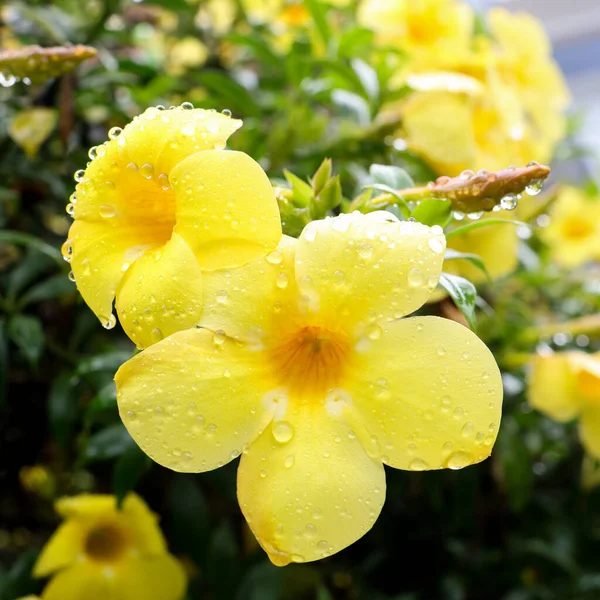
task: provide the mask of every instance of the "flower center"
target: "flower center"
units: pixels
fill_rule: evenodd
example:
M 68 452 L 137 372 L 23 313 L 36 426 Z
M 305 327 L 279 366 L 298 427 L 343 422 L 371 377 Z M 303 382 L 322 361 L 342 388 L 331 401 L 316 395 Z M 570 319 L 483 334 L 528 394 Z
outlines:
M 344 333 L 329 331 L 320 327 L 307 326 L 302 328 L 271 351 L 270 360 L 274 374 L 279 386 L 286 388 L 292 397 L 309 400 L 324 400 L 325 396 L 330 389 L 338 387 L 340 381 L 350 362 L 350 345 Z
M 592 223 L 580 218 L 569 218 L 563 225 L 563 232 L 566 237 L 575 240 L 580 240 L 588 237 L 593 234 L 594 228 Z
M 109 524 L 96 527 L 89 532 L 85 541 L 85 551 L 88 556 L 94 560 L 104 562 L 112 562 L 118 559 L 127 547 L 127 536 L 125 531 L 120 527 L 114 524 Z

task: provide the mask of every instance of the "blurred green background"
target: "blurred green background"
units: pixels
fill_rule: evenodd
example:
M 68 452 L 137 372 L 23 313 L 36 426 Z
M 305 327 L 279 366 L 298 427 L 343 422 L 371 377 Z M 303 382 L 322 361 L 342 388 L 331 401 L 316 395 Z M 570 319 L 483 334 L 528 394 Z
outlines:
M 524 245 L 517 274 L 479 291 L 492 311 L 482 310 L 479 333 L 493 350 L 504 371 L 505 415 L 492 458 L 462 471 L 407 473 L 389 469 L 385 509 L 370 533 L 345 551 L 314 564 L 272 567 L 245 524 L 235 497 L 236 462 L 204 475 L 179 475 L 150 462 L 138 449 L 118 419 L 113 378 L 116 368 L 132 354 L 132 344 L 118 328 L 105 332 L 75 290 L 59 250 L 71 221 L 64 208 L 74 188 L 73 172 L 86 166 L 88 148 L 105 140 L 109 128 L 123 125 L 149 105 L 193 102 L 196 107 L 228 109 L 245 124 L 228 144 L 256 158 L 274 181 L 283 181 L 285 168 L 302 178 L 314 173 L 324 157 L 331 157 L 347 198 L 359 193 L 372 163 L 401 165 L 420 183 L 437 175 L 422 159 L 389 138 L 398 124 L 376 119 L 383 105 L 403 97 L 406 90 L 388 84 L 404 58 L 402 51 L 381 53 L 374 49 L 372 32 L 345 19 L 354 3 L 339 8 L 307 0 L 303 20 L 252 20 L 241 2 L 91 0 L 7 1 L 0 11 L 0 45 L 4 50 L 29 45 L 89 44 L 99 52 L 72 72 L 40 81 L 1 79 L 0 101 L 0 599 L 11 600 L 43 588 L 29 573 L 37 554 L 58 523 L 51 504 L 57 496 L 89 492 L 122 494 L 134 488 L 159 515 L 171 551 L 184 560 L 191 577 L 187 598 L 251 600 L 297 599 L 434 600 L 591 600 L 600 598 L 600 492 L 581 490 L 582 453 L 573 424 L 560 425 L 532 410 L 525 399 L 524 368 L 510 357 L 533 351 L 541 340 L 530 332 L 540 316 L 553 314 L 564 320 L 600 311 L 598 268 L 565 273 L 541 258 L 535 236 Z M 598 338 L 566 334 L 541 339 L 550 347 L 600 349 Z M 568 163 L 580 152 L 567 140 L 560 157 Z

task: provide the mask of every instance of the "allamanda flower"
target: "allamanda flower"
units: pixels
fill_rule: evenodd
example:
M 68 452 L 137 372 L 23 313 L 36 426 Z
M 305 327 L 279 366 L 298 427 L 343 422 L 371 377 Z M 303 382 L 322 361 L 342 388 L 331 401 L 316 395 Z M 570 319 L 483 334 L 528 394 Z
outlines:
M 588 354 L 578 351 L 571 351 L 549 355 L 537 355 L 533 361 L 529 381 L 529 401 L 536 408 L 558 421 L 564 422 L 579 418 L 580 436 L 585 449 L 596 459 L 600 459 L 600 353 Z
M 550 246 L 552 260 L 565 267 L 577 267 L 591 260 L 600 260 L 600 197 L 591 196 L 583 190 L 568 186 L 561 190 L 550 211 L 551 220 L 548 226 L 540 231 L 541 238 Z
M 186 577 L 181 564 L 169 554 L 156 517 L 136 494 L 130 494 L 125 498 L 122 508 L 118 511 L 115 497 L 106 495 L 84 495 L 63 498 L 57 501 L 56 510 L 66 520 L 58 528 L 44 548 L 34 568 L 34 576 L 39 577 L 52 577 L 42 593 L 42 600 L 179 600 L 185 595 Z
M 201 472 L 217 468 L 242 454 L 238 471 L 238 496 L 242 511 L 257 539 L 276 565 L 316 560 L 343 549 L 366 533 L 379 515 L 386 495 L 383 464 L 406 470 L 457 469 L 481 461 L 490 454 L 500 420 L 502 392 L 499 372 L 491 353 L 470 330 L 450 320 L 433 317 L 401 318 L 422 306 L 438 283 L 446 243 L 441 229 L 414 222 L 400 222 L 383 211 L 366 215 L 354 213 L 309 223 L 298 240 L 284 236 L 277 250 L 236 270 L 215 271 L 205 280 L 205 309 L 198 328 L 176 333 L 142 352 L 122 366 L 115 377 L 121 417 L 133 437 L 154 460 L 176 471 Z
M 184 105 L 168 110 L 150 108 L 123 129 L 113 128 L 109 133 L 109 141 L 90 150 L 91 161 L 86 170 L 76 172 L 77 186 L 67 210 L 75 218 L 62 252 L 71 263 L 74 279 L 85 301 L 108 329 L 115 325 L 112 305 L 116 295 L 116 309 L 123 328 L 138 347 L 145 347 L 180 329 L 193 326 L 202 312 L 202 272 L 239 266 L 276 248 L 281 235 L 279 213 L 272 188 L 266 175 L 257 163 L 244 153 L 224 150 L 226 140 L 242 123 L 225 114 Z

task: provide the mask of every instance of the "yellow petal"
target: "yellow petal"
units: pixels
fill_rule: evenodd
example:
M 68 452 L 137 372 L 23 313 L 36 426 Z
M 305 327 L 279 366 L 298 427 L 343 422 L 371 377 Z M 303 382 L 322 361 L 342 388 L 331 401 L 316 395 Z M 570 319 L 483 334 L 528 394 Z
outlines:
M 262 168 L 245 153 L 230 151 L 207 151 L 192 155 L 174 168 L 170 176 L 176 199 L 176 222 L 175 230 L 191 247 L 202 268 L 211 270 L 240 266 L 274 249 L 277 245 L 281 236 L 281 226 L 279 212 L 272 187 Z
M 83 550 L 86 530 L 78 523 L 72 522 L 68 522 L 59 526 L 58 528 L 44 547 L 34 567 L 34 577 L 44 577 L 58 570 L 73 564 Z
M 569 353 L 558 353 L 553 355 L 541 356 L 535 356 L 532 362 L 528 385 L 528 399 L 532 406 L 548 415 L 552 418 L 559 421 L 568 421 L 576 417 L 581 409 L 581 403 L 576 390 L 576 381 L 570 358 Z
M 580 436 L 583 444 L 587 452 L 597 459 L 600 459 L 600 406 L 588 406 L 583 411 L 580 418 Z
M 127 334 L 136 344 L 138 348 L 144 348 L 178 331 L 192 327 L 198 322 L 202 311 L 202 273 L 196 258 L 187 244 L 177 233 L 173 233 L 172 238 L 164 247 L 148 251 L 129 268 L 117 293 L 116 307 L 121 325 Z
M 234 459 L 259 434 L 271 417 L 270 404 L 263 404 L 263 396 L 270 387 L 264 376 L 262 353 L 239 343 L 219 332 L 214 333 L 205 329 L 193 329 L 176 333 L 162 341 L 151 346 L 121 366 L 115 377 L 120 415 L 129 432 L 145 453 L 157 462 L 176 471 L 187 472 L 202 472 L 216 468 Z
M 45 587 L 42 594 L 42 600 L 83 600 L 106 600 L 111 597 L 111 585 L 110 581 L 96 564 L 86 561 L 74 565 L 58 573 Z
M 75 205 L 74 218 L 92 221 L 102 221 L 106 219 L 124 219 L 150 226 L 161 220 L 172 220 L 173 206 L 173 194 L 169 184 L 169 177 L 173 168 L 189 156 L 200 151 L 224 147 L 228 137 L 241 126 L 242 122 L 217 112 L 200 109 L 189 110 L 177 109 L 160 111 L 155 108 L 149 108 L 126 126 L 120 134 L 96 149 L 97 156 L 86 170 L 84 177 L 76 187 L 77 201 Z
M 474 117 L 473 99 L 465 94 L 457 94 L 444 91 L 411 94 L 402 107 L 403 124 L 407 142 L 412 149 L 420 154 L 440 172 L 452 176 L 473 165 L 476 159 L 477 151 L 473 121 Z
M 372 341 L 370 348 L 357 355 L 353 369 L 342 386 L 351 397 L 352 406 L 358 411 L 366 429 L 378 440 L 383 461 L 396 468 L 419 470 L 445 468 L 461 468 L 481 461 L 489 456 L 496 437 L 501 417 L 502 385 L 499 371 L 492 354 L 474 333 L 456 322 L 436 317 L 415 317 L 392 322 L 385 326 L 380 339 Z
M 106 494 L 81 494 L 76 496 L 62 497 L 55 502 L 55 508 L 58 514 L 67 519 L 72 518 L 76 518 L 85 520 L 94 519 L 112 514 L 116 511 L 116 500 L 115 496 Z
M 238 500 L 250 527 L 273 563 L 280 566 L 292 562 L 313 561 L 341 550 L 360 538 L 370 529 L 380 512 L 385 498 L 385 476 L 381 462 L 367 454 L 344 415 L 329 416 L 322 405 L 309 404 L 300 406 L 285 415 L 286 421 L 270 425 L 242 457 L 238 472 Z
M 482 259 L 491 278 L 496 279 L 508 274 L 516 268 L 518 263 L 518 251 L 519 239 L 514 225 L 508 224 L 499 224 L 473 230 L 459 236 L 454 237 L 448 240 L 448 247 L 463 253 L 472 253 L 477 255 Z M 458 274 L 472 281 L 481 282 L 486 280 L 485 274 L 468 261 L 460 259 L 453 259 L 444 263 L 444 271 L 446 272 Z M 500 213 L 492 213 L 493 217 L 484 216 L 483 218 L 499 218 L 510 219 L 514 217 L 504 211 Z
M 115 598 L 122 600 L 181 600 L 185 594 L 186 584 L 186 574 L 181 564 L 173 557 L 168 555 L 148 558 L 129 557 L 118 565 L 114 578 Z
M 124 521 L 129 528 L 133 535 L 133 542 L 139 553 L 145 556 L 152 555 L 158 555 L 166 553 L 166 543 L 163 535 L 158 525 L 158 517 L 152 512 L 141 498 L 135 494 L 129 493 L 125 499 L 122 506 L 121 511 Z
M 271 334 L 279 335 L 288 328 L 293 328 L 300 320 L 298 301 L 298 291 L 295 278 L 294 264 L 297 240 L 283 235 L 277 248 L 267 255 L 236 269 L 205 272 L 203 281 L 204 293 L 204 310 L 201 320 L 201 325 L 214 331 L 223 330 L 229 336 L 259 344 L 268 345 Z
M 296 277 L 301 295 L 306 298 L 307 319 L 313 315 L 323 325 L 342 325 L 359 337 L 363 332 L 358 330 L 396 319 L 412 312 L 423 305 L 437 285 L 441 271 L 446 240 L 440 227 L 430 228 L 419 223 L 401 222 L 386 212 L 378 212 L 365 215 L 357 212 L 310 223 L 300 236 L 296 256 Z
M 153 242 L 152 232 L 139 231 L 132 227 L 104 222 L 88 222 L 77 220 L 71 225 L 67 244 L 72 244 L 72 255 L 71 264 L 77 287 L 87 304 L 106 327 L 111 314 L 113 301 L 118 286 L 128 265 L 137 259 Z

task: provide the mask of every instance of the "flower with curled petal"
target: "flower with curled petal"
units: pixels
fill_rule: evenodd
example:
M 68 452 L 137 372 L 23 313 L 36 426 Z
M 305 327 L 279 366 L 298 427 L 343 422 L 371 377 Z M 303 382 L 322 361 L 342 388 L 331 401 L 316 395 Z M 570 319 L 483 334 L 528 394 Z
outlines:
M 42 592 L 42 600 L 82 600 L 118 598 L 122 600 L 180 600 L 185 593 L 186 577 L 183 567 L 168 551 L 155 516 L 137 495 L 129 494 L 124 500 L 122 508 L 118 511 L 116 497 L 107 495 L 83 495 L 62 498 L 56 502 L 56 510 L 65 519 L 43 549 L 34 568 L 34 576 L 41 577 L 53 576 Z
M 600 351 L 590 355 L 580 351 L 570 351 L 560 353 L 536 356 L 533 361 L 529 379 L 528 394 L 530 404 L 557 421 L 566 422 L 578 418 L 582 443 L 589 454 L 600 460 Z
M 364 215 L 357 212 L 310 223 L 297 240 L 284 235 L 277 250 L 236 270 L 215 271 L 205 278 L 205 309 L 198 328 L 176 333 L 126 362 L 115 375 L 119 410 L 127 429 L 145 452 L 156 461 L 176 471 L 199 472 L 215 469 L 241 455 L 238 473 L 238 497 L 243 512 L 254 534 L 275 565 L 316 560 L 343 549 L 367 532 L 381 511 L 385 496 L 384 465 L 407 470 L 461 468 L 485 459 L 491 452 L 500 419 L 502 390 L 499 372 L 492 354 L 470 330 L 452 321 L 434 317 L 401 318 L 422 306 L 438 283 L 446 244 L 441 228 L 396 220 L 390 213 L 376 212 Z
M 168 110 L 150 108 L 121 130 L 116 128 L 109 132 L 109 141 L 90 150 L 91 161 L 86 170 L 76 173 L 77 186 L 67 210 L 75 219 L 63 248 L 65 259 L 70 261 L 75 281 L 85 301 L 108 329 L 116 323 L 111 307 L 116 295 L 116 308 L 124 330 L 139 348 L 145 347 L 174 332 L 195 325 L 202 311 L 202 273 L 211 270 L 238 267 L 274 249 L 282 236 L 277 204 L 269 180 L 259 165 L 245 153 L 224 150 L 226 140 L 242 124 L 228 115 L 184 105 Z

